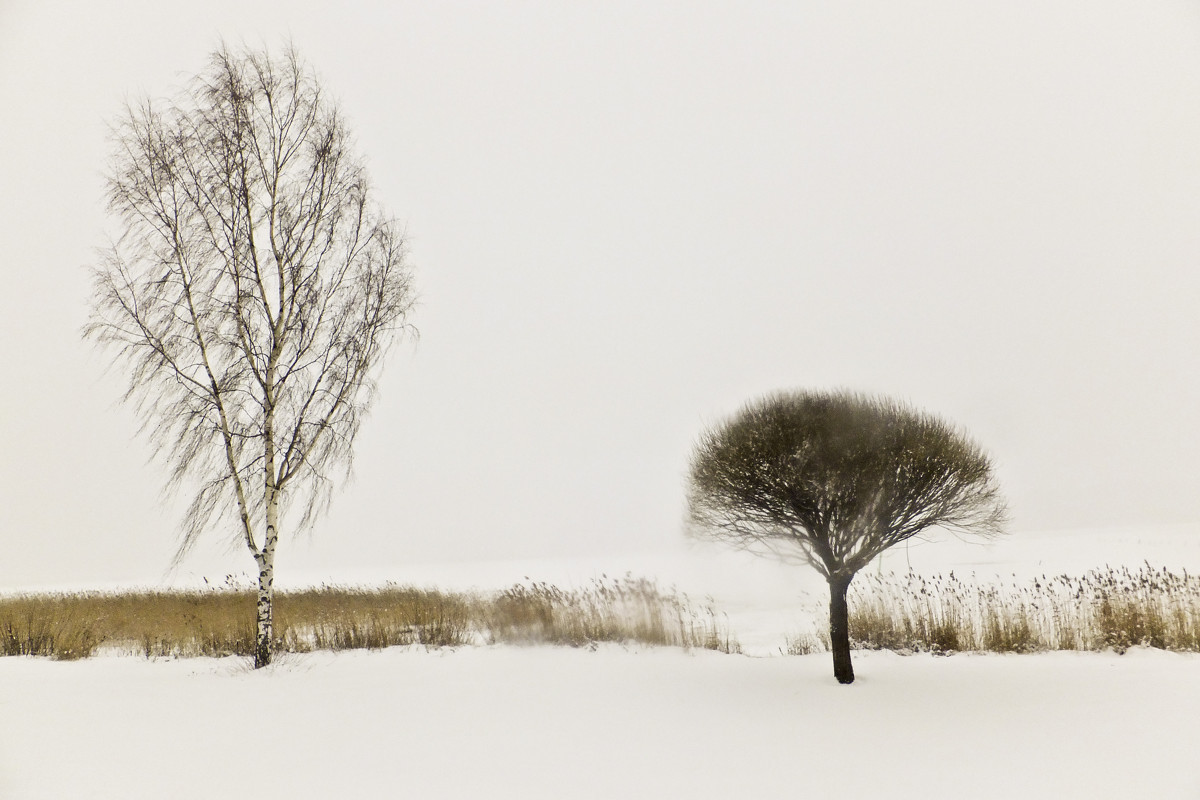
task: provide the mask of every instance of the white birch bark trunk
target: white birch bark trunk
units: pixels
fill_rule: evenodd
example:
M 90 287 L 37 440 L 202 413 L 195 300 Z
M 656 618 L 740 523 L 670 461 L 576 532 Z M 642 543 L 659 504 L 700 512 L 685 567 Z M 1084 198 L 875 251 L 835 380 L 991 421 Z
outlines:
M 273 601 L 274 597 L 273 584 L 274 558 L 278 535 L 279 491 L 272 489 L 267 506 L 267 519 L 266 534 L 262 550 L 255 556 L 259 571 L 259 584 L 257 606 L 257 622 L 255 656 L 255 669 L 267 666 L 271 661 L 274 646 L 273 627 Z
M 257 558 L 259 569 L 259 584 L 257 606 L 257 620 L 255 654 L 255 669 L 266 666 L 271 662 L 273 630 L 273 560 L 264 555 Z

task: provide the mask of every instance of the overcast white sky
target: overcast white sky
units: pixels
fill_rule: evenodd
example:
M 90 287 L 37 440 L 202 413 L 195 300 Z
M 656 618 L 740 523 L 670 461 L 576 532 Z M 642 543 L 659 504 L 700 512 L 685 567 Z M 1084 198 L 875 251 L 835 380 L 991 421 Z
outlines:
M 360 438 L 355 477 L 312 536 L 281 546 L 278 569 L 342 575 L 359 568 L 453 560 L 667 551 L 680 544 L 685 464 L 697 431 L 765 391 L 798 387 L 843 387 L 895 395 L 964 426 L 994 455 L 1014 514 L 1014 535 L 1048 529 L 1200 522 L 1200 5 L 1182 0 L 1130 3 L 1107 0 L 965 3 L 960 0 L 760 3 L 662 2 L 531 3 L 51 2 L 0 1 L 0 587 L 158 580 L 173 553 L 178 507 L 159 502 L 160 477 L 104 358 L 78 337 L 89 302 L 88 265 L 110 229 L 101 204 L 107 125 L 127 98 L 164 95 L 199 70 L 220 39 L 277 45 L 289 36 L 339 99 L 368 161 L 379 199 L 407 224 L 422 298 L 419 345 L 399 348 L 385 368 L 381 397 Z M 250 555 L 217 530 L 183 570 L 218 577 L 250 568 Z

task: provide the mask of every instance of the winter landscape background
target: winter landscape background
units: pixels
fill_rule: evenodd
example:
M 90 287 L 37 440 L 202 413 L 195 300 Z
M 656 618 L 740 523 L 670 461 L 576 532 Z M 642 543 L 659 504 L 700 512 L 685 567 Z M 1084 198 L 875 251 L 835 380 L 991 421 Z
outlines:
M 0 452 L 0 592 L 191 587 L 249 573 L 249 557 L 219 531 L 171 572 L 180 503 L 159 497 L 163 465 L 149 462 L 117 377 L 78 335 L 90 301 L 88 267 L 112 230 L 102 205 L 107 126 L 126 100 L 165 94 L 198 69 L 219 41 L 296 45 L 339 99 L 367 159 L 377 195 L 407 226 L 421 296 L 419 344 L 393 354 L 358 451 L 356 475 L 309 537 L 285 538 L 277 565 L 280 586 L 383 582 L 493 590 L 527 578 L 571 586 L 629 571 L 715 602 L 743 646 L 743 655 L 630 646 L 412 648 L 291 656 L 256 674 L 241 659 L 0 659 L 0 798 L 407 795 L 426 797 L 762 796 L 1200 798 L 1198 656 L 1157 651 L 933 656 L 856 651 L 857 683 L 838 687 L 825 654 L 781 656 L 786 637 L 819 626 L 825 590 L 815 574 L 682 541 L 683 475 L 696 433 L 752 397 L 775 389 L 841 387 L 896 396 L 961 425 L 993 454 L 1013 515 L 1010 537 L 985 546 L 945 539 L 891 551 L 875 569 L 1021 579 L 1114 566 L 1200 570 L 1200 269 L 1200 9 L 1184 0 L 1137 4 L 1067 0 L 968 7 L 950 0 L 746 6 L 730 3 L 404 3 L 214 2 L 164 7 L 135 0 L 83 4 L 0 0 Z

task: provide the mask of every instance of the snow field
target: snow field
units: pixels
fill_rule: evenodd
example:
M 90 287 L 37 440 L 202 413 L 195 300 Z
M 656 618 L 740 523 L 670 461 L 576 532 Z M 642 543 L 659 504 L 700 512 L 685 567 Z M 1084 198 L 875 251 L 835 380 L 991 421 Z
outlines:
M 478 798 L 751 797 L 1200 798 L 1200 770 L 1194 758 L 1200 730 L 1200 657 L 1144 650 L 1117 655 L 1060 653 L 1019 656 L 904 656 L 875 652 L 856 652 L 857 683 L 846 688 L 833 682 L 828 655 L 768 658 L 610 646 L 596 649 L 494 647 L 431 651 L 409 648 L 289 657 L 258 674 L 236 659 L 159 661 L 108 656 L 71 664 L 24 658 L 0 659 L 0 797 L 18 800 L 73 798 L 366 797 Z

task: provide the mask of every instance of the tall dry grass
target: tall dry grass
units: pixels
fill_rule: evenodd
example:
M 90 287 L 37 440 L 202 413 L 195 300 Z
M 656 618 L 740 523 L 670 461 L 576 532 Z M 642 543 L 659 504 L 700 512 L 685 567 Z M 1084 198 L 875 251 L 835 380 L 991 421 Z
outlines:
M 605 576 L 583 589 L 564 590 L 546 583 L 518 584 L 498 595 L 491 605 L 486 627 L 490 640 L 509 643 L 544 642 L 577 646 L 588 643 L 630 641 L 656 645 L 706 648 L 726 652 L 740 652 L 740 647 L 711 603 L 697 609 L 685 594 L 672 591 L 662 592 L 655 582 L 642 578 L 611 579 Z
M 711 606 L 698 609 L 681 593 L 661 590 L 651 581 L 629 577 L 596 581 L 588 588 L 565 590 L 543 583 L 520 584 L 497 594 L 458 593 L 391 585 L 372 589 L 334 586 L 276 593 L 275 630 L 277 652 L 371 648 L 416 644 L 437 647 L 477 643 L 551 643 L 577 646 L 597 642 L 621 641 L 735 651 L 738 645 Z M 0 597 L 0 655 L 39 655 L 62 659 L 84 658 L 101 648 L 153 657 L 254 655 L 254 593 L 228 582 L 224 588 L 199 591 L 52 594 Z
M 966 651 L 1023 652 L 1051 650 L 1124 651 L 1136 645 L 1178 651 L 1200 651 L 1200 579 L 1185 572 L 1177 573 L 1145 565 L 1135 570 L 1125 568 L 1093 570 L 1080 577 L 1061 575 L 1000 583 L 979 583 L 950 575 L 862 575 L 851 588 L 851 638 L 860 648 L 943 652 Z
M 1113 650 L 1120 653 L 1133 646 L 1200 652 L 1200 577 L 1144 566 L 1135 570 L 1105 568 L 1075 578 L 1064 575 L 986 584 L 950 575 L 861 575 L 851 587 L 851 638 L 857 648 L 942 652 L 975 651 Z M 737 652 L 741 650 L 723 615 L 709 603 L 697 605 L 681 592 L 660 589 L 653 581 L 627 576 L 620 579 L 602 578 L 583 588 L 566 589 L 530 581 L 493 594 L 447 592 L 392 585 L 372 589 L 329 586 L 276 595 L 276 645 L 279 653 L 413 645 L 511 644 L 544 643 L 578 646 L 602 642 L 628 642 Z M 0 655 L 37 655 L 63 659 L 84 658 L 102 649 L 159 657 L 253 655 L 254 594 L 231 585 L 204 591 L 48 594 L 0 597 Z M 790 637 L 786 652 L 809 653 L 829 649 L 826 633 Z
M 78 597 L 63 595 L 42 595 L 38 596 L 22 596 L 0 599 L 0 656 L 23 655 L 48 656 L 64 660 L 73 660 L 91 655 L 100 643 L 100 635 L 96 624 L 89 614 L 81 612 L 83 605 Z

